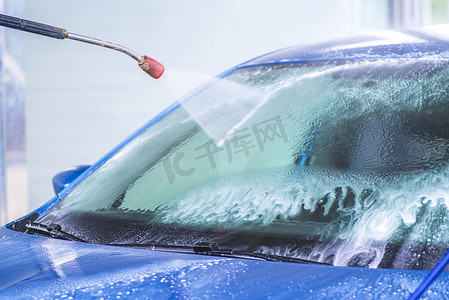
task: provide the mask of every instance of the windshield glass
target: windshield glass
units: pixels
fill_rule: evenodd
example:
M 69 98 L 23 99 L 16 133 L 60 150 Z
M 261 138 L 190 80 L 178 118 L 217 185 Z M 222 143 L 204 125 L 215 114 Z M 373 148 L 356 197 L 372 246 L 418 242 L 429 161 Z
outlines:
M 447 249 L 449 244 L 448 212 L 449 168 L 447 153 L 449 138 L 449 76 L 448 61 L 440 59 L 394 59 L 377 61 L 348 61 L 252 67 L 238 70 L 194 94 L 171 113 L 138 136 L 81 183 L 39 221 L 46 223 L 58 223 L 67 231 L 93 243 L 191 245 L 200 242 L 213 242 L 224 248 L 301 258 L 344 266 L 420 269 L 431 269 Z

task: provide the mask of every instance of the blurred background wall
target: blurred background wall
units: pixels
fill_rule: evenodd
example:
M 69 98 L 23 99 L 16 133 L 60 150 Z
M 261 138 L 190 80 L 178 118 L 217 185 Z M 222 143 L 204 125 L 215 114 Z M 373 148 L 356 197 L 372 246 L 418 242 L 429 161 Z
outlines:
M 446 23 L 449 15 L 448 0 L 322 0 L 318 1 L 298 0 L 243 0 L 213 1 L 201 0 L 181 1 L 169 0 L 165 1 L 145 0 L 124 1 L 10 0 L 3 0 L 3 7 L 10 7 L 10 13 L 16 16 L 65 28 L 71 32 L 119 43 L 141 54 L 152 56 L 166 65 L 166 74 L 159 80 L 152 79 L 140 70 L 132 59 L 120 53 L 68 40 L 62 41 L 20 32 L 15 33 L 14 50 L 19 66 L 23 65 L 27 84 L 19 90 L 25 91 L 25 106 L 26 134 L 22 133 L 27 148 L 28 183 L 19 184 L 22 195 L 6 193 L 13 190 L 0 182 L 0 214 L 4 214 L 4 220 L 11 220 L 49 200 L 53 195 L 51 179 L 56 173 L 74 164 L 92 164 L 118 143 L 179 97 L 182 92 L 193 88 L 200 83 L 232 66 L 269 51 L 298 44 L 307 44 L 361 33 L 366 31 L 419 26 L 434 23 Z M 7 169 L 5 159 L 0 157 L 0 169 Z M 2 29 L 1 33 L 4 49 L 5 33 L 12 31 Z M 8 213 L 7 206 L 20 208 Z M 1 73 L 0 84 L 4 82 L 4 72 Z M 25 166 L 25 159 L 20 160 L 21 166 Z M 3 93 L 0 98 L 8 99 Z M 2 139 L 3 148 L 7 147 Z
M 25 77 L 23 65 L 24 49 L 24 35 L 1 28 L 0 29 L 0 224 L 17 216 L 21 215 L 28 210 L 28 181 L 26 159 L 25 112 Z M 0 3 L 0 13 L 11 14 L 23 14 L 24 10 L 24 2 L 20 0 L 14 2 L 2 1 Z

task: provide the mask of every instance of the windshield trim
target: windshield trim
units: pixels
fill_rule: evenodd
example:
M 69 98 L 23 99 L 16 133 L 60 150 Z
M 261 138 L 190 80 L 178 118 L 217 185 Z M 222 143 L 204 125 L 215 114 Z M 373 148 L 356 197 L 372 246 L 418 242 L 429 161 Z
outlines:
M 329 58 L 306 59 L 302 59 L 282 61 L 276 61 L 260 63 L 249 64 L 245 63 L 237 66 L 235 71 L 250 68 L 256 67 L 279 66 L 293 64 L 311 63 L 328 62 L 338 62 L 345 61 L 349 62 L 356 61 L 369 61 L 394 60 L 415 60 L 426 58 L 445 59 L 449 59 L 449 55 L 433 55 L 411 56 L 393 56 L 369 56 L 346 58 L 347 57 L 329 59 Z

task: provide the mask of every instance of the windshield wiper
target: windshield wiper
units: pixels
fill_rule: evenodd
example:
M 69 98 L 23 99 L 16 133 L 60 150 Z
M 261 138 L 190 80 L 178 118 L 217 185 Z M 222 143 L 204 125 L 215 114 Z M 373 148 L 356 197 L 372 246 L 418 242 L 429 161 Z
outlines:
M 313 264 L 328 265 L 332 266 L 332 264 L 324 262 L 285 256 L 270 254 L 250 252 L 250 251 L 231 250 L 225 249 L 220 249 L 217 243 L 200 242 L 194 245 L 193 251 L 198 254 L 229 257 L 240 258 L 253 259 L 271 261 L 291 262 L 300 263 Z
M 45 225 L 40 223 L 34 222 L 28 222 L 25 226 L 26 228 L 24 232 L 26 233 L 33 234 L 37 234 L 47 236 L 54 238 L 60 239 L 87 243 L 88 242 L 71 234 L 63 231 L 60 225 L 58 224 L 53 223 L 49 225 Z
M 129 247 L 154 250 L 159 251 L 177 252 L 181 253 L 196 254 L 225 257 L 248 259 L 269 261 L 292 262 L 296 263 L 313 264 L 326 265 L 333 266 L 333 264 L 325 262 L 321 262 L 312 260 L 298 258 L 285 256 L 270 254 L 258 253 L 247 251 L 224 249 L 219 248 L 217 243 L 200 242 L 195 244 L 194 246 L 168 245 L 154 244 L 106 244 L 113 246 Z

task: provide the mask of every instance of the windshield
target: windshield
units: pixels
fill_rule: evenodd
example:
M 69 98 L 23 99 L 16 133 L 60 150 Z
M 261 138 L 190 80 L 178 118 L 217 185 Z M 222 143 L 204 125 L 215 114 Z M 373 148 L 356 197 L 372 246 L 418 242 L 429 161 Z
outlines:
M 67 231 L 89 242 L 111 244 L 159 244 L 192 246 L 199 242 L 213 242 L 224 248 L 301 258 L 344 266 L 419 269 L 431 269 L 449 247 L 448 207 L 449 169 L 447 153 L 449 138 L 449 76 L 448 61 L 440 59 L 392 59 L 375 61 L 349 61 L 276 65 L 241 69 L 195 93 L 171 113 L 139 135 L 77 186 L 39 221 L 46 223 L 58 223 Z

